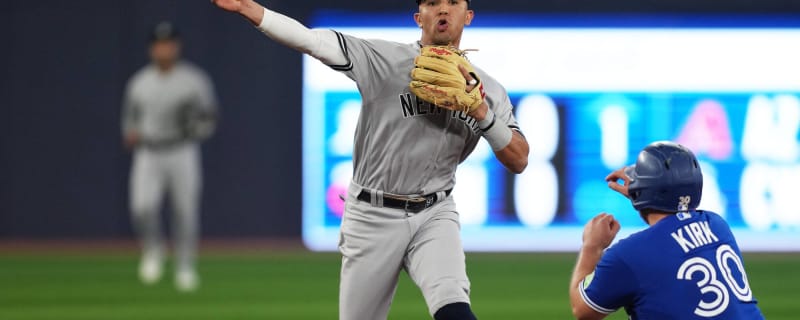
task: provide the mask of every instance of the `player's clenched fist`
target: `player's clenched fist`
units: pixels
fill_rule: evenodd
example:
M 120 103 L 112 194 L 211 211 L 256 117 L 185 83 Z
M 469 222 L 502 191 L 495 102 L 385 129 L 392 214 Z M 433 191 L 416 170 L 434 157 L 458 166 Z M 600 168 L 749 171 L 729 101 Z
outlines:
M 479 107 L 483 102 L 484 93 L 482 84 L 478 78 L 471 65 L 464 56 L 464 52 L 448 46 L 423 46 L 415 60 L 415 67 L 411 73 L 412 80 L 409 85 L 410 91 L 423 100 L 444 108 L 470 113 Z
M 620 224 L 612 215 L 605 213 L 601 213 L 588 222 L 584 228 L 583 237 L 583 246 L 601 249 L 607 248 L 611 243 L 620 229 Z

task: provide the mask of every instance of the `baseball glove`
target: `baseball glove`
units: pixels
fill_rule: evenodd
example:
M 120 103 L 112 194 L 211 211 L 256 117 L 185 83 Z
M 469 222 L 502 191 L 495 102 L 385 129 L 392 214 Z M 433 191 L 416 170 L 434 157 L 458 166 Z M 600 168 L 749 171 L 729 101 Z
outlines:
M 464 52 L 453 47 L 445 46 L 422 46 L 419 56 L 415 58 L 415 67 L 411 73 L 412 80 L 409 85 L 410 91 L 421 99 L 447 109 L 469 113 L 476 109 L 483 101 L 483 87 L 473 68 L 466 58 Z M 465 77 L 459 69 L 459 65 L 463 66 L 476 81 L 472 83 L 473 87 L 471 91 L 467 91 L 468 84 Z

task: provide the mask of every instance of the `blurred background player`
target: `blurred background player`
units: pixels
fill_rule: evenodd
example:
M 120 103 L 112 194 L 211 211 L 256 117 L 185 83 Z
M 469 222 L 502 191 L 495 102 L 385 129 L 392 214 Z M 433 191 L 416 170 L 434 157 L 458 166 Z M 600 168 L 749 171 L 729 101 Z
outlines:
M 161 22 L 154 27 L 150 35 L 150 55 L 151 63 L 136 72 L 128 82 L 124 99 L 122 130 L 125 147 L 134 150 L 130 182 L 130 204 L 134 226 L 142 244 L 142 255 L 139 267 L 139 279 L 146 284 L 153 284 L 162 277 L 165 252 L 159 214 L 164 195 L 169 194 L 173 214 L 173 232 L 175 263 L 175 286 L 182 291 L 192 291 L 200 284 L 195 266 L 199 226 L 199 209 L 202 175 L 199 142 L 209 137 L 214 132 L 216 117 L 216 100 L 211 81 L 204 71 L 180 58 L 181 46 L 176 28 L 169 22 Z
M 606 177 L 610 188 L 629 198 L 649 227 L 622 240 L 604 252 L 620 229 L 620 223 L 611 215 L 602 213 L 587 223 L 584 230 L 583 243 L 570 284 L 570 297 L 573 313 L 579 319 L 602 319 L 622 306 L 632 319 L 763 319 L 748 282 L 740 250 L 727 222 L 716 213 L 696 209 L 701 200 L 703 181 L 701 169 L 693 153 L 684 146 L 670 142 L 655 142 L 644 148 L 639 154 L 636 164 L 613 172 Z

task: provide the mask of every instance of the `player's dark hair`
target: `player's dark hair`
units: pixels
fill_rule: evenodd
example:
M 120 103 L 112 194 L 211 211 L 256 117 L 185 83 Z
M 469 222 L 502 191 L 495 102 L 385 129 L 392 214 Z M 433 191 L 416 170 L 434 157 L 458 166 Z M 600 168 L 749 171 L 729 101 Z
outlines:
M 419 5 L 424 1 L 427 1 L 425 0 L 416 0 L 416 4 Z M 469 8 L 469 6 L 471 1 L 469 0 L 464 0 L 467 2 Z
M 152 27 L 151 31 L 149 35 L 149 40 L 151 43 L 156 41 L 165 40 L 177 40 L 180 38 L 180 34 L 178 30 L 172 22 L 166 21 L 161 21 Z
M 641 210 L 640 211 L 641 215 L 646 216 L 650 214 L 657 213 L 675 213 L 673 212 L 661 212 L 651 208 L 645 208 Z

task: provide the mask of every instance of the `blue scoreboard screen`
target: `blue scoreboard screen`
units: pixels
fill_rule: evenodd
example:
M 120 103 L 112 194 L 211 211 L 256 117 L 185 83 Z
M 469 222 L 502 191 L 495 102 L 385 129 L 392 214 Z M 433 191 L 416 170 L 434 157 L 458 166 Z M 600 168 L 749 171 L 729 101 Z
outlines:
M 800 24 L 786 23 L 797 19 L 757 19 L 740 16 L 702 20 L 703 25 L 683 23 L 676 17 L 639 17 L 635 18 L 519 16 L 513 19 L 477 16 L 474 24 L 465 30 L 461 48 L 478 48 L 468 57 L 506 87 L 515 108 L 515 115 L 531 147 L 528 167 L 522 175 L 509 174 L 496 159 L 484 140 L 459 168 L 453 193 L 460 215 L 465 249 L 472 251 L 567 251 L 579 248 L 583 224 L 599 212 L 613 213 L 623 224 L 618 239 L 646 227 L 628 200 L 609 189 L 603 179 L 609 172 L 634 162 L 638 151 L 653 140 L 672 140 L 690 147 L 700 159 L 704 177 L 703 199 L 699 208 L 717 212 L 730 223 L 744 251 L 800 251 L 800 189 L 794 186 L 800 179 Z M 344 194 L 352 174 L 353 136 L 362 101 L 355 85 L 350 79 L 305 55 L 303 77 L 303 239 L 311 250 L 336 250 L 344 202 L 338 197 Z M 412 43 L 421 35 L 408 14 L 377 18 L 373 15 L 339 14 L 316 20 L 315 27 L 330 28 L 350 35 Z

